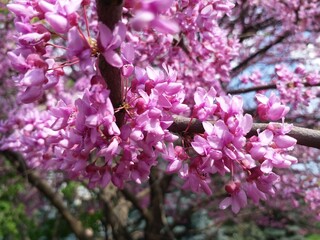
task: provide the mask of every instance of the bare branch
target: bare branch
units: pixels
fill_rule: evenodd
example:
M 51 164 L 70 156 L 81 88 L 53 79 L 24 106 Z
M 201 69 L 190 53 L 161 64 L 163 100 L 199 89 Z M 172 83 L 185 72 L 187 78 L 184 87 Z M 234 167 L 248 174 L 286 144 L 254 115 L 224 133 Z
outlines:
M 150 200 L 149 213 L 150 217 L 147 222 L 145 229 L 145 239 L 153 239 L 155 240 L 159 239 L 175 239 L 175 238 L 169 227 L 167 222 L 164 204 L 164 195 L 163 190 L 161 184 L 161 179 L 159 178 L 159 174 L 158 169 L 152 167 L 149 180 L 150 190 Z
M 92 239 L 90 232 L 85 228 L 79 220 L 74 217 L 65 205 L 62 197 L 42 178 L 41 178 L 37 172 L 27 167 L 23 158 L 20 154 L 9 151 L 0 151 L 0 154 L 10 161 L 16 168 L 20 174 L 26 178 L 29 182 L 31 184 L 39 190 L 49 201 L 59 212 L 69 225 L 72 230 L 78 239 L 84 240 L 88 239 Z
M 269 84 L 267 85 L 256 86 L 252 87 L 239 89 L 233 90 L 228 91 L 228 94 L 241 94 L 251 92 L 263 90 L 277 89 L 277 88 L 276 84 Z
M 272 83 L 270 84 L 264 85 L 251 87 L 247 88 L 238 89 L 234 90 L 231 90 L 226 93 L 230 94 L 241 94 L 251 92 L 263 90 L 277 89 L 277 88 L 276 84 Z M 304 86 L 307 87 L 315 87 L 320 86 L 320 83 L 312 85 L 313 84 L 308 83 L 304 83 Z
M 245 68 L 252 63 L 251 62 L 251 61 L 260 55 L 261 55 L 265 53 L 274 46 L 280 43 L 289 36 L 290 36 L 290 32 L 285 32 L 284 34 L 280 36 L 274 41 L 262 48 L 257 51 L 256 52 L 245 59 L 238 65 L 231 70 L 231 75 L 232 77 L 236 76 Z

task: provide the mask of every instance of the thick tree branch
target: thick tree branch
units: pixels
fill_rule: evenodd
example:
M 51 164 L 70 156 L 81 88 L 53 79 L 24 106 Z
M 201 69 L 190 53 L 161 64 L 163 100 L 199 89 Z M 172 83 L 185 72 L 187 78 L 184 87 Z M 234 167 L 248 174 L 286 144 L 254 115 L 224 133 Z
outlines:
M 150 200 L 149 213 L 150 217 L 147 221 L 145 232 L 145 239 L 150 239 L 154 240 L 161 239 L 175 239 L 175 238 L 168 225 L 165 212 L 164 201 L 164 193 L 161 184 L 161 179 L 159 178 L 159 174 L 158 169 L 152 167 L 149 180 L 150 190 Z
M 104 206 L 105 213 L 107 223 L 111 225 L 113 237 L 116 240 L 128 240 L 132 239 L 131 235 L 130 234 L 120 220 L 118 215 L 116 214 L 114 210 L 114 206 L 112 206 L 110 195 L 110 189 L 106 188 L 104 188 L 99 195 L 99 197 L 102 201 Z
M 59 212 L 69 225 L 72 230 L 77 237 L 79 239 L 83 240 L 92 238 L 89 231 L 85 228 L 83 226 L 81 222 L 73 216 L 66 206 L 65 207 L 64 201 L 61 196 L 54 191 L 51 186 L 34 171 L 27 167 L 22 156 L 16 153 L 9 151 L 0 151 L 0 154 L 10 161 L 16 168 L 20 174 L 26 178 L 29 182 L 31 184 L 39 190 L 49 201 Z
M 161 208 L 163 208 L 163 196 L 159 183 L 159 178 L 157 169 L 153 168 L 151 170 L 149 182 L 150 188 L 150 203 L 149 210 L 151 218 L 147 219 L 148 220 L 146 225 L 145 234 L 146 239 L 161 239 L 160 232 L 163 228 L 164 226 L 162 216 L 162 212 Z
M 297 140 L 297 144 L 309 147 L 317 148 L 320 149 L 320 130 L 317 130 L 300 127 L 294 126 L 292 130 L 286 135 L 288 135 L 296 139 Z M 248 136 L 253 135 L 255 135 L 257 130 L 260 129 L 264 129 L 266 128 L 268 124 L 264 123 L 254 123 L 252 128 L 250 132 L 249 131 Z
M 108 88 L 110 91 L 110 99 L 115 109 L 119 108 L 123 102 L 123 88 L 124 90 L 123 78 L 122 80 L 120 69 L 112 66 L 104 59 L 103 55 L 99 55 L 99 69 L 102 76 L 107 84 Z M 114 29 L 116 24 L 121 20 L 123 4 L 123 0 L 96 0 L 97 8 L 98 20 L 105 24 L 112 30 Z M 118 111 L 115 115 L 117 124 L 120 128 L 123 123 L 124 115 L 124 111 Z
M 320 149 L 320 130 L 317 130 L 300 127 L 294 126 L 288 135 L 296 139 L 297 140 L 297 144 L 301 145 Z M 187 133 L 203 133 L 204 129 L 201 122 L 195 118 L 190 121 L 190 118 L 180 116 L 176 116 L 173 124 L 169 128 L 170 132 L 181 133 L 188 129 Z M 257 134 L 258 129 L 264 130 L 268 125 L 267 123 L 253 123 L 253 127 L 247 135 L 249 137 Z

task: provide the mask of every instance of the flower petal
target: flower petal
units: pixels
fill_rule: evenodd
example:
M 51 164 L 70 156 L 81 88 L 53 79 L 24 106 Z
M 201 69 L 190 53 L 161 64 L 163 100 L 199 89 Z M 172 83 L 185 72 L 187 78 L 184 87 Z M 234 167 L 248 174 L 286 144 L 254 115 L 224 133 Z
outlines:
M 104 52 L 103 51 L 103 56 L 104 56 L 106 61 L 111 65 L 115 67 L 119 68 L 123 66 L 123 62 L 119 54 L 112 50 L 108 50 Z

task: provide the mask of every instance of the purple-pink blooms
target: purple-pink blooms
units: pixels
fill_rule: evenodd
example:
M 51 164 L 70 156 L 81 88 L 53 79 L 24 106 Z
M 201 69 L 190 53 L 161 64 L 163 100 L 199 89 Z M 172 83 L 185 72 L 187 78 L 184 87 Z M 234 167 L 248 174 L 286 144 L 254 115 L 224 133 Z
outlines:
M 99 32 L 98 35 L 98 41 L 97 39 L 98 47 L 100 52 L 104 57 L 107 62 L 113 66 L 119 68 L 123 66 L 123 62 L 120 55 L 117 53 L 117 49 L 119 48 L 121 44 L 124 40 L 126 33 L 126 28 L 124 24 L 120 22 L 116 25 L 116 26 L 114 30 L 112 31 L 105 25 L 102 23 L 98 23 L 97 27 Z M 133 51 L 128 47 L 124 49 L 128 50 L 126 51 Z M 129 56 L 130 60 L 133 58 Z
M 18 33 L 16 37 L 18 47 L 7 55 L 19 75 L 14 78 L 21 101 L 30 105 L 10 114 L 9 120 L 1 124 L 0 130 L 9 134 L 2 142 L 1 147 L 21 152 L 31 166 L 54 170 L 62 170 L 75 179 L 87 179 L 90 187 L 98 186 L 103 187 L 110 182 L 122 189 L 128 180 L 141 184 L 149 179 L 151 168 L 165 163 L 166 174 L 177 174 L 183 181 L 183 188 L 198 193 L 203 192 L 210 196 L 214 191 L 213 174 L 225 175 L 228 180 L 226 187 L 227 196 L 219 205 L 224 209 L 229 206 L 236 213 L 247 204 L 247 198 L 257 203 L 261 200 L 266 200 L 275 193 L 274 187 L 280 178 L 274 172 L 278 168 L 287 168 L 298 161 L 290 153 L 297 141 L 288 135 L 292 127 L 282 124 L 271 124 L 265 129 L 260 129 L 254 137 L 246 138 L 253 125 L 253 117 L 243 111 L 243 97 L 226 95 L 223 88 L 230 80 L 231 67 L 239 53 L 241 44 L 234 35 L 221 28 L 219 22 L 225 14 L 232 14 L 233 1 L 175 1 L 169 0 L 125 1 L 125 18 L 111 30 L 94 16 L 92 22 L 86 23 L 79 11 L 89 1 L 15 1 L 7 6 L 16 16 L 15 26 Z M 282 66 L 276 68 L 276 74 L 283 85 L 278 84 L 280 98 L 272 93 L 269 97 L 257 93 L 258 114 L 262 120 L 276 121 L 284 118 L 290 109 L 282 103 L 288 103 L 289 95 L 284 95 L 284 88 L 301 89 L 303 83 L 318 84 L 317 74 L 308 74 L 301 68 L 295 69 L 295 75 L 304 77 L 306 81 L 300 81 Z M 96 60 L 100 53 L 111 66 L 120 68 L 126 85 L 124 89 L 125 94 L 122 105 L 115 110 L 109 98 L 110 92 L 100 75 Z M 174 134 L 168 130 L 174 121 L 175 115 L 191 116 L 201 122 L 205 133 L 190 135 L 186 133 Z M 124 111 L 124 123 L 121 127 L 116 124 L 115 112 Z M 257 84 L 262 78 L 257 74 L 250 79 Z M 182 139 L 181 146 L 176 145 L 178 137 Z M 303 98 L 296 92 L 296 97 Z M 36 100 L 40 105 L 33 104 Z
M 168 11 L 171 6 L 175 2 L 172 0 L 145 0 L 141 1 L 135 0 L 130 1 L 126 2 L 126 6 L 130 9 L 132 8 L 134 13 L 134 17 L 130 22 L 134 29 L 138 30 L 148 28 L 152 28 L 159 32 L 167 34 L 175 34 L 179 32 L 179 25 L 173 20 L 164 15 L 165 12 Z
M 278 97 L 273 93 L 270 94 L 272 95 L 268 98 L 267 96 L 260 94 L 256 94 L 256 97 L 258 102 L 258 106 L 257 111 L 259 116 L 261 120 L 269 120 L 274 121 L 282 119 L 289 111 L 289 107 L 284 105 L 280 102 L 280 98 Z

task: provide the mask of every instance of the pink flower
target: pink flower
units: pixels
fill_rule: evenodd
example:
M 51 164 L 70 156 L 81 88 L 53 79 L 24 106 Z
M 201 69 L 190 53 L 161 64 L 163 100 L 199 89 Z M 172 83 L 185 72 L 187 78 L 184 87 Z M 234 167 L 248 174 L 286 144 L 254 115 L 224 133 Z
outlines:
M 67 53 L 68 58 L 71 60 L 75 57 L 79 59 L 80 63 L 80 66 L 83 71 L 86 71 L 94 68 L 91 66 L 93 65 L 92 54 L 91 56 L 92 51 L 90 46 L 88 42 L 79 31 L 77 27 L 72 27 L 68 32 Z
M 46 32 L 47 33 L 38 33 L 32 32 L 34 33 L 28 33 L 23 35 L 18 38 L 18 40 L 21 45 L 28 46 L 34 46 L 50 40 L 50 33 Z
M 255 181 L 256 183 L 257 188 L 262 192 L 269 195 L 273 196 L 275 193 L 274 184 L 278 182 L 279 182 L 280 179 L 278 175 L 272 172 L 270 172 L 270 173 L 262 175 Z
M 133 63 L 135 55 L 135 52 L 132 44 L 128 43 L 124 43 L 123 45 L 122 43 L 121 50 L 122 58 L 124 62 L 124 64 L 121 69 L 123 76 L 127 77 L 131 75 L 133 73 L 134 69 Z
M 204 161 L 201 157 L 197 157 L 192 159 L 189 168 L 185 167 L 184 171 L 180 173 L 183 178 L 185 179 L 185 183 L 183 186 L 184 189 L 190 189 L 194 192 L 199 193 L 197 192 L 203 191 L 208 195 L 212 195 L 212 192 L 209 186 L 210 178 L 209 174 L 210 172 L 210 164 L 209 167 L 206 161 Z
M 43 94 L 43 88 L 40 86 L 28 86 L 23 93 L 19 96 L 19 100 L 23 103 L 31 103 L 39 99 Z
M 70 108 L 62 101 L 60 100 L 57 105 L 57 106 L 51 109 L 50 111 L 51 113 L 56 119 L 52 125 L 51 124 L 52 130 L 56 131 L 64 128 L 68 125 L 68 121 L 70 116 L 72 112 Z
M 270 120 L 274 121 L 278 120 L 282 118 L 288 113 L 290 109 L 286 106 L 282 104 L 281 103 L 279 98 L 273 93 L 272 92 L 270 98 L 267 97 L 261 94 L 256 94 L 256 97 L 259 103 L 258 102 L 258 107 L 257 109 L 260 119 L 265 121 Z
M 171 173 L 177 172 L 182 168 L 183 162 L 184 161 L 188 159 L 189 157 L 185 151 L 181 146 L 177 146 L 173 147 L 173 143 L 169 143 L 166 149 L 167 152 L 162 156 L 169 162 L 166 172 Z
M 173 3 L 173 0 L 163 0 L 141 1 L 134 0 L 127 4 L 131 9 L 133 6 L 135 14 L 134 17 L 131 21 L 132 26 L 137 30 L 147 28 L 153 28 L 158 31 L 162 33 L 174 34 L 179 32 L 180 29 L 178 24 L 174 21 L 160 14 L 166 12 L 170 8 Z
M 216 98 L 219 108 L 219 114 L 223 119 L 225 116 L 229 117 L 235 115 L 244 113 L 243 112 L 243 101 L 241 96 L 221 96 Z
M 248 197 L 252 199 L 255 204 L 258 204 L 260 200 L 267 200 L 267 195 L 258 189 L 255 183 L 256 182 L 248 182 L 244 184 L 244 189 Z
M 194 97 L 195 105 L 193 111 L 193 115 L 199 119 L 203 121 L 208 119 L 214 115 L 212 114 L 216 111 L 217 106 L 215 102 L 216 92 L 213 87 L 207 92 L 204 88 L 198 87 L 195 92 Z
M 51 26 L 55 32 L 60 33 L 66 33 L 68 29 L 68 20 L 63 16 L 62 15 L 50 12 L 48 12 L 45 14 L 45 18 L 47 21 Z
M 7 8 L 15 14 L 20 17 L 25 17 L 29 19 L 38 15 L 38 13 L 32 6 L 28 6 L 25 2 L 24 5 L 21 1 L 21 3 L 13 3 L 7 4 Z
M 230 194 L 230 197 L 226 197 L 225 199 L 220 202 L 219 206 L 221 209 L 225 209 L 230 206 L 231 206 L 231 208 L 234 213 L 238 213 L 239 212 L 241 208 L 245 207 L 247 204 L 247 196 L 243 189 L 240 188 L 240 182 L 236 182 L 232 181 L 225 186 L 225 190 Z
M 103 23 L 99 23 L 98 26 L 98 44 L 99 50 L 104 57 L 107 62 L 113 66 L 119 68 L 123 66 L 123 62 L 120 55 L 119 55 L 116 51 L 124 40 L 126 33 L 126 28 L 124 24 L 120 22 L 119 22 L 115 28 L 113 32 L 105 25 Z

